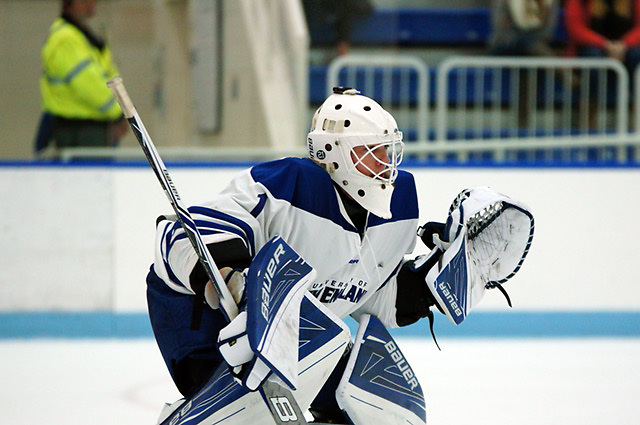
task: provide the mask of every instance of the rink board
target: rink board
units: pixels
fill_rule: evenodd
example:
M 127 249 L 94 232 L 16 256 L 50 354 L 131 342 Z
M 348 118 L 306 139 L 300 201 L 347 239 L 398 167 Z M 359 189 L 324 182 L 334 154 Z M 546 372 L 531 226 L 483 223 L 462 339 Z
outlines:
M 0 338 L 43 336 L 80 337 L 150 337 L 146 316 L 145 277 L 153 258 L 155 218 L 171 209 L 150 168 L 142 162 L 124 165 L 47 165 L 28 163 L 0 163 L 0 183 L 2 224 L 0 257 L 5 259 L 0 277 Z M 505 285 L 515 308 L 509 309 L 499 291 L 489 291 L 476 311 L 458 328 L 439 316 L 435 332 L 442 337 L 508 337 L 639 336 L 640 292 L 637 275 L 638 246 L 640 198 L 634 195 L 640 185 L 640 167 L 547 167 L 543 168 L 483 167 L 427 167 L 406 165 L 414 175 L 419 195 L 421 221 L 444 220 L 449 204 L 461 189 L 476 185 L 488 185 L 529 204 L 537 222 L 532 248 L 520 272 Z M 186 204 L 205 201 L 221 191 L 234 176 L 250 165 L 192 164 L 168 164 L 172 177 Z M 425 324 L 421 323 L 395 331 L 395 335 L 430 336 Z M 419 242 L 415 254 L 427 251 Z

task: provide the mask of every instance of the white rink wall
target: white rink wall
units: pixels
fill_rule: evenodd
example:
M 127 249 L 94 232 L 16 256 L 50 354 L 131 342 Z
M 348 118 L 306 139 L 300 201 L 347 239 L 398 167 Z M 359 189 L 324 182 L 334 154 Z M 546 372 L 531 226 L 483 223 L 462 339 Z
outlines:
M 157 215 L 172 212 L 169 204 L 149 166 L 48 166 L 3 164 L 0 168 L 0 259 L 0 312 L 99 311 L 122 313 L 146 311 L 144 279 L 153 257 L 154 226 Z M 521 271 L 506 287 L 517 311 L 640 311 L 640 291 L 636 266 L 640 258 L 638 239 L 640 233 L 639 206 L 640 168 L 408 168 L 414 173 L 418 187 L 422 220 L 444 220 L 450 203 L 460 190 L 471 186 L 486 185 L 529 204 L 536 218 L 536 232 L 532 249 Z M 243 167 L 195 166 L 170 166 L 169 170 L 180 193 L 187 204 L 206 200 L 221 190 Z M 491 291 L 478 309 L 489 311 L 506 311 L 505 302 L 499 291 Z M 420 243 L 417 253 L 425 250 Z

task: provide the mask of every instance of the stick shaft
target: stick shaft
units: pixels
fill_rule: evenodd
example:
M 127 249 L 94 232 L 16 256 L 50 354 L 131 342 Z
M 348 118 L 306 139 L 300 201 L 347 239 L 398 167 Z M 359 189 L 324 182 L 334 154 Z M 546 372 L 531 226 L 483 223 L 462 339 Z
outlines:
M 200 234 L 188 210 L 184 205 L 165 165 L 157 151 L 125 88 L 121 77 L 116 77 L 107 83 L 113 92 L 125 115 L 142 149 L 168 198 L 204 269 L 212 283 L 219 297 L 222 310 L 229 321 L 236 317 L 238 313 L 237 306 Z

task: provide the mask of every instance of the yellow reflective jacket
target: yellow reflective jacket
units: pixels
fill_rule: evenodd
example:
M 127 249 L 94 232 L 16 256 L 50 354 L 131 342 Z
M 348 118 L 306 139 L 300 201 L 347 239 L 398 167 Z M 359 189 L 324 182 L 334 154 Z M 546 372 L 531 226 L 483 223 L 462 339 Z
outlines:
M 59 116 L 71 119 L 87 119 L 107 121 L 114 120 L 120 117 L 122 112 L 106 82 L 119 74 L 110 50 L 106 45 L 102 50 L 95 47 L 79 29 L 62 18 L 58 18 L 51 27 L 49 37 L 42 50 L 44 72 L 40 82 L 44 111 Z

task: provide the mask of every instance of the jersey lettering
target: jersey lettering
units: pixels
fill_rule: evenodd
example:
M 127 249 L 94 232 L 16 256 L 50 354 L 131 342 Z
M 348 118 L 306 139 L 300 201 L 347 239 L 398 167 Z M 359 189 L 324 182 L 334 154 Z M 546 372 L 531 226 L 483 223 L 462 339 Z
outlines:
M 317 289 L 311 289 L 310 292 L 321 302 L 325 304 L 334 302 L 340 299 L 348 301 L 355 304 L 359 302 L 360 300 L 368 291 L 362 287 L 351 284 L 347 284 L 343 282 L 339 282 L 338 287 L 327 286 Z

